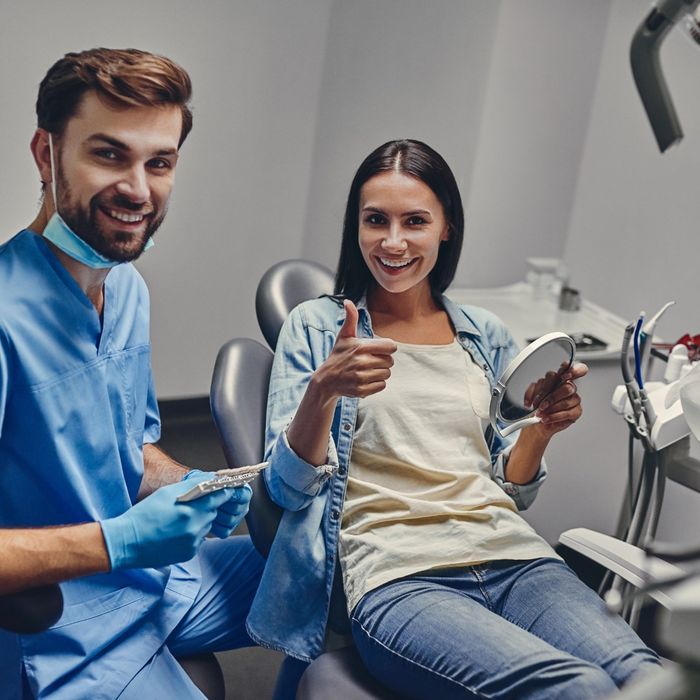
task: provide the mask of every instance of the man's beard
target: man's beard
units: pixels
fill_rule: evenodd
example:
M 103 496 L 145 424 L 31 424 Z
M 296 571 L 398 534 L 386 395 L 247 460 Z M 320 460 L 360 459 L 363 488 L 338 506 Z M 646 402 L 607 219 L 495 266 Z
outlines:
M 154 210 L 145 216 L 147 223 L 143 233 L 136 234 L 129 231 L 116 231 L 110 235 L 101 228 L 97 221 L 98 208 L 108 209 L 112 208 L 142 213 L 144 204 L 136 205 L 126 198 L 118 195 L 107 201 L 102 201 L 99 194 L 92 197 L 87 210 L 78 204 L 72 205 L 70 188 L 59 167 L 57 182 L 63 195 L 62 199 L 60 215 L 73 232 L 98 253 L 111 261 L 120 263 L 133 261 L 142 254 L 147 243 L 161 225 L 167 211 L 167 206 L 160 215 Z

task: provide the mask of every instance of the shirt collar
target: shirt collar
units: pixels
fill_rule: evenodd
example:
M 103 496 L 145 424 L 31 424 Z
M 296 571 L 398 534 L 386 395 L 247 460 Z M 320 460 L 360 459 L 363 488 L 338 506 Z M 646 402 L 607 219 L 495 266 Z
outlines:
M 476 337 L 480 337 L 481 333 L 461 308 L 445 295 L 441 295 L 443 305 L 458 335 L 465 334 Z M 355 303 L 359 313 L 359 323 L 367 328 L 372 335 L 371 326 L 371 319 L 368 311 L 367 304 L 366 295 L 364 295 Z M 345 317 L 342 307 L 337 319 L 337 325 L 341 326 Z
M 445 295 L 442 295 L 441 299 L 444 307 L 458 335 L 463 333 L 477 337 L 481 336 L 480 332 L 471 320 L 462 309 Z

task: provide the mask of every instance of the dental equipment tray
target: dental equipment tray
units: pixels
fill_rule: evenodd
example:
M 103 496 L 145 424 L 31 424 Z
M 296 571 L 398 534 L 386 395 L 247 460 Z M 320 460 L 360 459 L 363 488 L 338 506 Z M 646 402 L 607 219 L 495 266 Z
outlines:
M 604 350 L 608 348 L 608 344 L 599 338 L 589 333 L 569 333 L 570 336 L 574 341 L 577 352 L 584 351 L 584 352 L 589 351 Z M 527 338 L 527 343 L 533 342 L 537 338 Z

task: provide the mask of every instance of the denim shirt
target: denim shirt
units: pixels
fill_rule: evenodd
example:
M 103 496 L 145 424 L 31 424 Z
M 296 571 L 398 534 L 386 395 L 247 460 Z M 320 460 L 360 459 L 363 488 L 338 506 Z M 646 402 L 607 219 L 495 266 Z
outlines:
M 247 621 L 248 632 L 257 643 L 306 661 L 316 658 L 323 650 L 337 560 L 337 549 L 359 398 L 343 397 L 337 401 L 329 439 L 327 464 L 315 467 L 297 456 L 287 442 L 286 429 L 300 403 L 312 374 L 329 356 L 345 316 L 344 308 L 331 298 L 326 297 L 302 303 L 291 312 L 280 332 L 270 380 L 265 441 L 265 457 L 272 465 L 264 474 L 270 496 L 285 510 L 269 554 L 263 577 Z M 484 372 L 492 388 L 519 349 L 510 333 L 495 315 L 478 307 L 457 305 L 443 295 L 443 305 L 456 331 L 458 342 Z M 523 485 L 508 483 L 504 475 L 505 464 L 516 437 L 502 438 L 489 427 L 485 435 L 491 455 L 493 479 L 522 511 L 531 504 L 547 474 L 544 461 L 531 483 Z M 373 337 L 369 312 L 364 299 L 358 302 L 358 337 Z M 339 575 L 334 586 L 343 590 Z

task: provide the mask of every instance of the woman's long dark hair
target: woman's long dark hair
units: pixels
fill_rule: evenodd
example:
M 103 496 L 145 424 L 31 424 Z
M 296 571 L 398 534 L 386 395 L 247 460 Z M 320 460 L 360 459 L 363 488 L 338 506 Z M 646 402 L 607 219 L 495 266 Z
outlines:
M 441 243 L 437 261 L 429 276 L 429 282 L 432 295 L 437 301 L 453 280 L 462 247 L 464 227 L 464 214 L 460 195 L 453 173 L 441 155 L 424 143 L 414 140 L 396 140 L 385 143 L 370 154 L 359 167 L 352 182 L 346 206 L 340 255 L 335 280 L 335 294 L 356 302 L 365 294 L 373 278 L 362 256 L 359 244 L 359 209 L 361 188 L 370 179 L 381 172 L 395 171 L 422 181 L 431 189 L 441 203 L 449 228 L 449 239 Z

